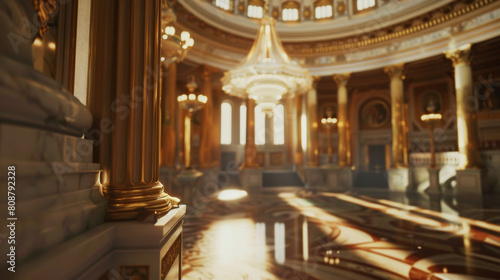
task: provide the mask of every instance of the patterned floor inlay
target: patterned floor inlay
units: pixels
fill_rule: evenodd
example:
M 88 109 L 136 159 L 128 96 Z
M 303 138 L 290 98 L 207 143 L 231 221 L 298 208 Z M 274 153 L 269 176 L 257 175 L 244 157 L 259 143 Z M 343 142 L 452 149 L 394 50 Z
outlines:
M 245 279 L 342 279 L 362 280 L 367 279 L 444 279 L 457 280 L 480 279 L 500 279 L 500 226 L 487 222 L 454 216 L 382 199 L 359 195 L 313 193 L 299 190 L 278 193 L 271 191 L 254 193 L 238 201 L 220 201 L 213 197 L 197 207 L 196 216 L 192 215 L 186 218 L 184 229 L 183 280 L 200 279 L 234 280 Z

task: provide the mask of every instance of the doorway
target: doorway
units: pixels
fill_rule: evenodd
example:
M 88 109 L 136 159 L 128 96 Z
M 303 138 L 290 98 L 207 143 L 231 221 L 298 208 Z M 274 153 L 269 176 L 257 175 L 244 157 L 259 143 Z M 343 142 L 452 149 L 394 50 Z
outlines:
M 385 151 L 386 149 L 385 145 L 369 145 L 368 148 L 368 163 L 369 171 L 375 172 L 378 173 L 382 173 L 386 171 L 386 155 Z

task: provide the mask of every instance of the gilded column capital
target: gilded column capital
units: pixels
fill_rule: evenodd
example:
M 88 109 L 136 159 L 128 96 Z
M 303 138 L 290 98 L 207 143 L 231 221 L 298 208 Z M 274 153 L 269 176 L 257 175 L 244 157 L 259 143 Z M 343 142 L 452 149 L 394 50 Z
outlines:
M 351 73 L 346 73 L 342 74 L 334 74 L 332 77 L 335 82 L 338 85 L 336 86 L 344 85 L 342 86 L 347 86 L 348 80 L 350 79 Z
M 469 66 L 471 59 L 471 44 L 466 44 L 456 49 L 447 51 L 444 52 L 447 58 L 451 60 L 454 66 L 461 63 L 465 63 Z
M 311 89 L 316 90 L 317 86 L 318 83 L 321 78 L 321 76 L 313 76 L 312 85 L 311 84 Z
M 404 63 L 400 63 L 402 64 L 397 64 L 384 67 L 384 71 L 391 79 L 396 78 L 400 79 L 403 77 L 404 71 Z

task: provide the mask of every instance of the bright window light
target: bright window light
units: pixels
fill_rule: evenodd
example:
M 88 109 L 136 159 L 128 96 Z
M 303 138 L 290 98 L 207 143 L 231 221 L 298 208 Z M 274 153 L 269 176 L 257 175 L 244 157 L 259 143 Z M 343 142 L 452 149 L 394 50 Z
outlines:
M 217 199 L 226 201 L 229 200 L 235 200 L 240 199 L 247 196 L 247 192 L 245 190 L 231 189 L 225 189 L 220 192 Z
M 247 109 L 246 105 L 241 105 L 240 108 L 240 143 L 241 145 L 245 145 L 246 143 L 246 127 L 247 113 Z
M 230 0 L 216 0 L 215 3 L 216 6 L 220 8 L 225 10 L 229 10 L 230 8 Z
M 227 102 L 223 102 L 221 105 L 221 144 L 227 145 L 231 144 L 232 140 L 231 134 L 232 134 L 231 126 L 232 124 L 231 106 L 232 105 Z
M 282 104 L 278 104 L 275 108 L 274 110 L 273 119 L 273 141 L 274 145 L 283 145 L 285 141 L 284 132 L 285 134 L 284 123 L 284 107 Z
M 356 6 L 358 11 L 359 11 L 370 8 L 375 6 L 375 0 L 357 0 L 357 6 Z
M 325 5 L 323 6 L 319 6 L 315 8 L 315 18 L 317 19 L 328 18 L 332 17 L 333 14 L 332 5 Z
M 262 112 L 262 107 L 259 103 L 259 105 L 255 106 L 255 144 L 258 145 L 264 145 L 266 142 L 266 134 L 265 117 L 266 119 L 265 113 Z
M 282 17 L 283 21 L 297 21 L 299 18 L 299 13 L 298 9 L 294 8 L 286 8 L 282 10 Z
M 247 16 L 253 18 L 262 18 L 263 14 L 263 9 L 261 6 L 249 5 L 247 11 Z

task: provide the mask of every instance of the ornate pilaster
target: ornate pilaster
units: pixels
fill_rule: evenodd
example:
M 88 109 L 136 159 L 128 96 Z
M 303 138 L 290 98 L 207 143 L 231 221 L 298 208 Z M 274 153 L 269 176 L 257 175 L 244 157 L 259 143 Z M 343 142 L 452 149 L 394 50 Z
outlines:
M 212 86 L 212 76 L 217 70 L 217 69 L 204 65 L 201 72 L 202 82 L 200 90 L 200 93 L 207 96 L 207 102 L 201 113 L 202 114 L 201 125 L 201 136 L 200 143 L 203 143 L 200 146 L 200 168 L 208 168 L 212 167 L 213 161 L 212 156 L 213 158 L 212 151 L 214 148 L 213 138 L 211 134 L 213 133 L 214 111 L 213 93 Z
M 468 168 L 476 168 L 480 166 L 479 147 L 479 142 L 477 118 L 477 111 L 476 100 L 473 89 L 473 81 L 472 72 L 470 64 L 471 58 L 471 45 L 469 44 L 456 49 L 445 52 L 447 58 L 451 60 L 454 66 L 455 78 L 457 117 L 458 148 L 460 156 L 459 168 L 463 169 Z
M 257 151 L 255 141 L 255 100 L 251 98 L 247 98 L 247 112 L 246 133 L 245 156 L 245 161 L 243 167 L 246 169 L 256 168 L 260 168 L 260 165 L 256 162 Z
M 338 109 L 337 116 L 338 140 L 338 162 L 339 166 L 343 167 L 350 166 L 350 156 L 349 133 L 349 128 L 348 113 L 349 104 L 347 88 L 348 81 L 350 77 L 350 73 L 341 74 L 333 75 L 333 78 L 336 83 L 338 87 L 337 98 L 337 105 Z
M 319 128 L 317 113 L 317 94 L 316 87 L 320 77 L 314 77 L 312 87 L 309 91 L 305 97 L 306 99 L 306 112 L 308 124 L 307 127 L 307 149 L 306 154 L 307 166 L 318 166 L 318 157 L 319 153 L 318 148 L 318 126 Z
M 142 219 L 152 215 L 161 216 L 167 213 L 178 201 L 163 193 L 163 185 L 159 182 L 160 102 L 159 84 L 160 74 L 160 29 L 161 9 L 160 0 L 146 0 L 142 1 L 93 1 L 93 15 L 91 43 L 95 51 L 91 53 L 90 98 L 89 106 L 94 114 L 97 129 L 101 129 L 102 137 L 99 147 L 101 168 L 103 169 L 101 180 L 108 203 L 106 215 L 108 220 Z
M 384 68 L 385 73 L 387 73 L 390 78 L 391 106 L 392 143 L 392 167 L 396 168 L 408 166 L 407 147 L 407 129 L 406 118 L 405 116 L 407 113 L 405 109 L 404 98 L 404 91 L 403 80 L 404 64 L 398 64 L 396 65 L 388 66 Z
M 161 114 L 161 144 L 160 142 L 161 152 L 160 165 L 162 166 L 175 167 L 176 147 L 176 142 L 175 119 L 177 106 L 176 95 L 176 91 L 177 67 L 176 63 L 172 63 L 168 66 L 162 66 L 161 104 L 162 111 Z

